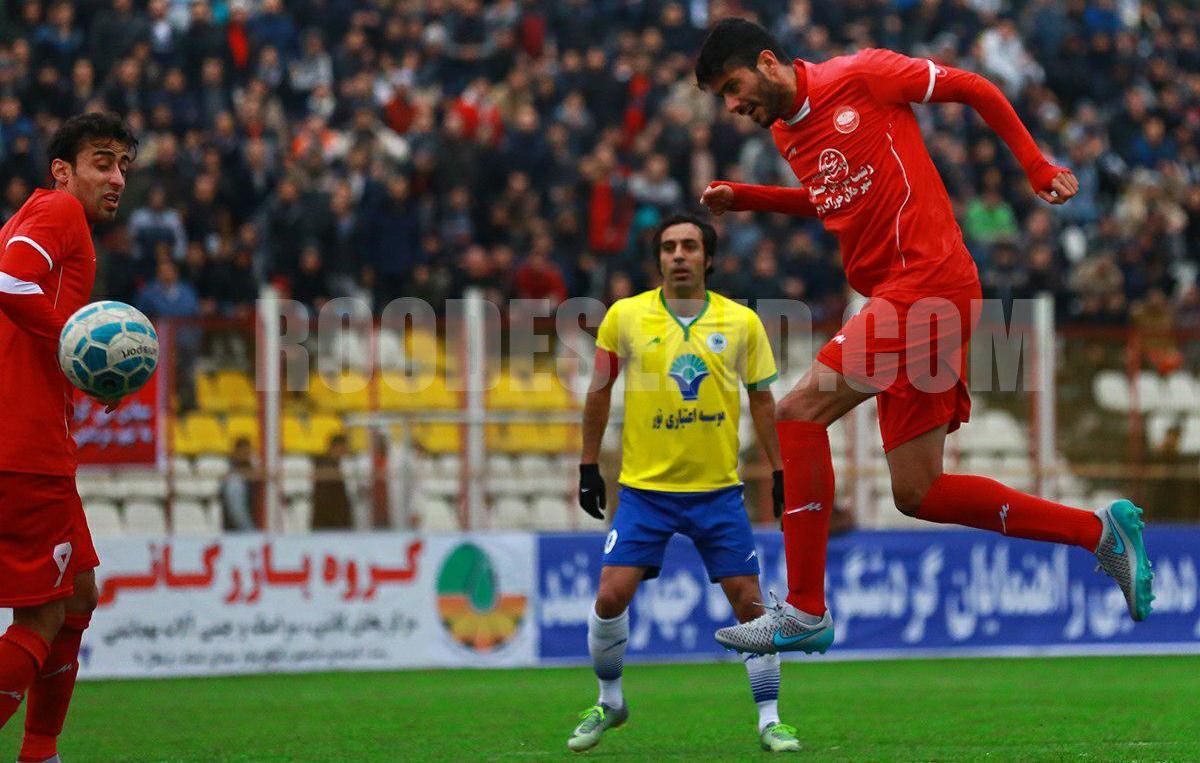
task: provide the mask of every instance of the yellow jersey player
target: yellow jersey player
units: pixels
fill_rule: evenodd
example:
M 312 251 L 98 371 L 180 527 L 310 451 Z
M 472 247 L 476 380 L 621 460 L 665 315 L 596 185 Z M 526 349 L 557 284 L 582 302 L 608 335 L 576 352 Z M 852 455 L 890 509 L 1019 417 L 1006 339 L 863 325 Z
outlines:
M 605 486 L 596 463 L 609 414 L 612 385 L 622 368 L 625 374 L 624 419 L 618 508 L 604 546 L 603 566 L 596 601 L 588 622 L 588 645 L 600 686 L 598 702 L 584 712 L 567 745 L 577 752 L 595 747 L 605 730 L 625 723 L 629 712 L 621 690 L 623 658 L 629 635 L 628 607 L 641 581 L 658 576 L 668 540 L 677 532 L 692 539 L 713 582 L 720 583 L 740 623 L 762 615 L 758 559 L 738 473 L 740 386 L 747 387 L 752 421 L 774 471 L 774 504 L 777 518 L 782 510 L 782 475 L 774 423 L 774 400 L 768 386 L 778 373 L 763 324 L 752 310 L 706 289 L 718 239 L 713 227 L 697 217 L 678 215 L 663 221 L 652 240 L 663 286 L 614 303 L 603 320 L 597 337 L 596 370 L 584 409 L 580 486 L 580 506 L 595 518 L 604 520 Z M 778 721 L 780 664 L 776 655 L 746 657 L 752 692 L 759 709 L 759 736 L 762 748 L 773 751 L 799 750 L 794 728 Z

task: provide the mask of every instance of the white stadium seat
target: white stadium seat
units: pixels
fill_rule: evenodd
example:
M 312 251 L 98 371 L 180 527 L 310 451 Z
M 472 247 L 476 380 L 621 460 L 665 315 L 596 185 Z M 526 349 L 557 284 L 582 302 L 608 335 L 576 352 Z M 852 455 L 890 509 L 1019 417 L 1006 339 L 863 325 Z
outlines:
M 312 528 L 312 519 L 313 507 L 311 499 L 307 497 L 296 497 L 288 500 L 282 510 L 282 521 L 281 532 L 291 534 L 302 534 L 310 532 Z
M 1118 371 L 1107 370 L 1098 372 L 1093 381 L 1093 394 L 1098 404 L 1105 410 L 1120 412 L 1128 411 L 1130 404 L 1130 394 L 1128 380 L 1125 374 Z
M 492 506 L 490 528 L 496 530 L 526 529 L 532 525 L 532 519 L 528 502 L 523 499 L 514 497 L 504 497 L 496 500 Z
M 205 499 L 217 496 L 220 491 L 220 480 L 212 477 L 189 476 L 175 477 L 173 488 L 175 496 L 198 499 Z
M 1138 409 L 1143 412 L 1151 411 L 1163 403 L 1165 389 L 1161 378 L 1156 374 L 1142 371 L 1138 376 L 1134 388 L 1136 392 Z
M 1174 372 L 1164 380 L 1162 408 L 1171 411 L 1188 412 L 1200 409 L 1200 389 L 1195 378 L 1189 373 L 1182 371 Z
M 311 479 L 313 474 L 314 468 L 312 460 L 308 457 L 303 455 L 284 455 L 281 461 L 281 470 L 284 477 L 306 478 Z
M 230 470 L 229 460 L 226 457 L 218 455 L 202 455 L 197 457 L 193 467 L 196 475 L 205 477 L 218 478 L 224 477 Z
M 537 529 L 546 530 L 570 530 L 573 517 L 571 512 L 572 506 L 561 494 L 559 497 L 543 496 L 534 500 L 532 505 L 534 525 Z
M 84 507 L 89 529 L 93 537 L 98 538 L 118 537 L 124 533 L 120 513 L 116 505 L 110 502 L 95 500 L 85 502 Z
M 210 513 L 210 508 L 198 500 L 178 499 L 171 504 L 171 527 L 173 535 L 182 536 L 207 536 L 219 534 L 221 529 L 219 524 Z
M 165 535 L 167 531 L 165 516 L 161 503 L 151 501 L 134 499 L 126 502 L 123 514 L 125 532 L 130 535 Z
M 457 513 L 457 508 L 449 501 L 443 498 L 426 496 L 417 501 L 416 510 L 419 517 L 419 529 L 426 532 L 451 532 L 460 530 Z
M 131 469 L 118 472 L 114 477 L 114 482 L 121 489 L 122 497 L 137 498 L 146 498 L 158 500 L 165 500 L 168 494 L 168 488 L 166 476 L 156 471 L 140 469 L 135 470 Z

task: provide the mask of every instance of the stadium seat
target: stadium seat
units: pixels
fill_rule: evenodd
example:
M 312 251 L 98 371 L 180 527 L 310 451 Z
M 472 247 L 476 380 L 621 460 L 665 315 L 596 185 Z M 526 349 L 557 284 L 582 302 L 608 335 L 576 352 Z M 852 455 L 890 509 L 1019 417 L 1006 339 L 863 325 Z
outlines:
M 417 502 L 416 511 L 418 518 L 419 529 L 425 532 L 454 532 L 460 529 L 457 513 L 457 509 L 449 500 L 430 497 L 427 497 Z
M 534 499 L 532 506 L 533 510 L 534 523 L 535 529 L 552 531 L 570 529 L 574 517 L 571 505 L 561 494 L 557 496 L 542 496 Z
M 1200 417 L 1194 416 L 1190 416 L 1185 420 L 1181 436 L 1180 451 L 1185 454 L 1191 455 L 1196 454 L 1200 454 Z
M 260 446 L 260 430 L 258 418 L 250 415 L 241 414 L 239 415 L 230 415 L 226 420 L 225 429 L 227 441 L 229 445 L 225 452 L 232 448 L 240 439 L 246 438 L 256 451 Z
M 1169 411 L 1182 412 L 1188 412 L 1200 409 L 1200 389 L 1195 378 L 1189 373 L 1184 371 L 1177 371 L 1168 376 L 1163 382 L 1163 398 L 1161 408 Z
M 1148 412 L 1163 404 L 1165 389 L 1162 379 L 1156 374 L 1142 370 L 1136 378 L 1133 391 L 1136 392 L 1138 409 L 1143 412 Z
M 123 496 L 134 498 L 149 498 L 157 500 L 165 500 L 168 494 L 168 486 L 166 476 L 154 470 L 136 469 L 126 469 L 114 476 L 120 486 Z
M 216 477 L 193 475 L 182 475 L 174 478 L 172 482 L 173 492 L 175 496 L 199 500 L 211 498 L 217 496 L 220 491 L 220 480 Z
M 232 445 L 226 431 L 217 418 L 208 414 L 193 412 L 180 419 L 175 419 L 172 438 L 174 452 L 180 455 L 196 455 L 208 453 L 227 453 Z
M 219 534 L 221 530 L 219 524 L 209 512 L 209 508 L 201 501 L 176 499 L 171 506 L 171 529 L 173 535 L 182 536 L 209 536 Z
M 308 456 L 289 454 L 282 457 L 280 466 L 284 476 L 291 477 L 300 477 L 311 478 L 313 474 L 314 468 L 313 462 Z
M 417 445 L 427 452 L 436 454 L 447 453 L 457 453 L 460 449 L 460 428 L 459 424 L 443 423 L 421 423 L 412 425 L 412 436 Z
M 129 535 L 154 536 L 161 536 L 166 534 L 167 530 L 165 516 L 161 503 L 136 499 L 125 502 L 123 514 L 123 524 L 125 533 Z
M 201 411 L 214 414 L 223 414 L 228 412 L 228 403 L 221 395 L 217 387 L 215 373 L 209 373 L 197 372 L 194 377 L 196 401 L 197 405 Z
M 208 455 L 201 455 L 196 458 L 194 465 L 195 474 L 200 477 L 214 478 L 219 479 L 224 476 L 229 472 L 229 463 L 228 459 L 222 456 Z
M 227 410 L 231 412 L 244 412 L 253 413 L 258 409 L 258 394 L 250 377 L 242 372 L 229 370 L 222 370 L 215 373 L 217 391 L 225 405 Z
M 515 464 L 517 473 L 524 478 L 539 478 L 550 474 L 552 470 L 552 464 L 548 457 L 544 455 L 529 453 L 517 455 Z
M 458 368 L 457 357 L 448 357 L 453 353 L 446 353 L 441 343 L 435 334 L 423 331 L 414 330 L 406 332 L 404 339 L 407 350 L 407 357 L 424 369 L 429 370 L 442 370 L 446 368 Z
M 283 508 L 281 517 L 282 521 L 281 532 L 291 534 L 302 534 L 310 532 L 312 528 L 313 505 L 310 497 L 293 497 L 288 500 Z
M 80 467 L 77 472 L 76 481 L 77 489 L 81 498 L 86 503 L 89 499 L 96 498 L 105 499 L 120 497 L 119 487 L 115 485 L 108 470 L 84 467 Z
M 90 532 L 94 538 L 102 538 L 117 537 L 122 535 L 124 531 L 120 514 L 116 505 L 106 501 L 93 500 L 84 502 L 85 514 Z
M 329 375 L 314 373 L 310 376 L 309 395 L 315 407 L 321 410 L 341 413 L 348 412 L 359 412 L 369 410 L 371 406 L 371 397 L 369 380 L 366 375 L 358 371 L 350 371 L 335 375 Z
M 193 473 L 193 462 L 191 458 L 185 455 L 177 454 L 171 457 L 169 464 L 170 473 L 173 477 L 188 476 Z
M 1093 394 L 1098 404 L 1105 410 L 1120 412 L 1128 411 L 1130 404 L 1130 394 L 1127 376 L 1122 372 L 1110 370 L 1105 370 L 1097 373 L 1093 381 Z
M 532 519 L 528 502 L 523 499 L 511 496 L 498 499 L 492 504 L 490 516 L 490 528 L 494 530 L 527 529 L 532 526 Z
M 328 451 L 332 437 L 342 432 L 342 422 L 337 416 L 319 413 L 305 419 L 295 416 L 284 416 L 282 423 L 282 441 L 284 452 L 294 454 L 322 455 Z

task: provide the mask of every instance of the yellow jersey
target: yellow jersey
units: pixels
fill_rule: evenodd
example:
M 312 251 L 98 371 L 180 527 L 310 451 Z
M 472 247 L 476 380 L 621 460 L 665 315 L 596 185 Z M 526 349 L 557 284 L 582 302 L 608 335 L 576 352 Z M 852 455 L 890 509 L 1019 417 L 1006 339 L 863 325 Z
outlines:
M 707 291 L 704 307 L 690 322 L 672 314 L 660 287 L 613 303 L 599 327 L 597 346 L 619 356 L 625 378 L 621 484 L 634 488 L 673 492 L 696 492 L 716 490 L 738 484 L 738 431 L 741 384 L 752 390 L 763 388 L 777 377 L 776 363 L 763 325 L 753 310 L 720 295 Z

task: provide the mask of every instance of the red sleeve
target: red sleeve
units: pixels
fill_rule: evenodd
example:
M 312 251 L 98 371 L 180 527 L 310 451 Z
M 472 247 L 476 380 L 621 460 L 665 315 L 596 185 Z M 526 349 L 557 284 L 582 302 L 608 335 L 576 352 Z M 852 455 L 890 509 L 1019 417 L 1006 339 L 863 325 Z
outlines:
M 745 184 L 722 181 L 715 181 L 709 186 L 728 185 L 734 190 L 734 199 L 730 208 L 733 212 L 747 210 L 772 212 L 805 217 L 817 217 L 817 209 L 811 204 L 807 189 Z
M 931 95 L 929 100 L 933 102 L 959 102 L 971 106 L 1003 140 L 1013 153 L 1024 170 L 1034 191 L 1049 191 L 1051 181 L 1065 169 L 1052 164 L 1047 160 L 1001 90 L 985 78 L 972 72 L 943 66 L 935 66 L 936 75 L 931 82 Z
M 595 351 L 592 378 L 589 388 L 590 392 L 611 390 L 620 372 L 620 359 L 616 353 L 597 347 Z
M 86 232 L 86 223 L 80 203 L 65 192 L 53 194 L 29 214 L 13 232 L 0 253 L 0 309 L 19 327 L 38 337 L 52 342 L 55 348 L 66 318 L 56 313 L 53 304 L 40 286 L 57 266 L 75 253 L 80 228 Z
M 927 59 L 915 59 L 886 49 L 866 49 L 853 56 L 852 71 L 862 75 L 867 86 L 873 95 L 882 102 L 892 104 L 925 103 L 929 101 L 937 71 L 935 64 Z
M 66 319 L 57 314 L 51 301 L 39 284 L 50 272 L 50 259 L 37 247 L 25 240 L 13 236 L 0 254 L 0 309 L 15 325 L 39 338 L 47 340 L 56 348 L 59 336 Z
M 971 106 L 1004 141 L 1017 158 L 1035 191 L 1049 191 L 1051 182 L 1063 169 L 1048 162 L 1003 93 L 984 77 L 969 71 L 938 65 L 927 59 L 915 59 L 887 50 L 873 49 L 863 51 L 855 57 L 855 69 L 865 76 L 865 81 L 874 96 L 885 103 L 959 102 Z

